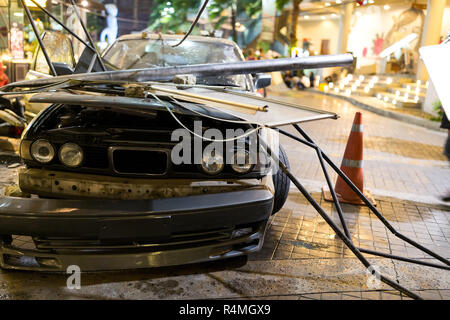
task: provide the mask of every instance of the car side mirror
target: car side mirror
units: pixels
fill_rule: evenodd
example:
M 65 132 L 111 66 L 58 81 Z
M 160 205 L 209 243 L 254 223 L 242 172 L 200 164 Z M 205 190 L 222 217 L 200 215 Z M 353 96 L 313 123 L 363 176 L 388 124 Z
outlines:
M 57 75 L 59 76 L 62 75 L 69 75 L 74 73 L 74 71 L 69 65 L 65 63 L 54 62 L 52 63 Z
M 271 84 L 272 77 L 268 74 L 257 74 L 255 80 L 255 88 L 258 89 L 264 88 L 270 86 Z

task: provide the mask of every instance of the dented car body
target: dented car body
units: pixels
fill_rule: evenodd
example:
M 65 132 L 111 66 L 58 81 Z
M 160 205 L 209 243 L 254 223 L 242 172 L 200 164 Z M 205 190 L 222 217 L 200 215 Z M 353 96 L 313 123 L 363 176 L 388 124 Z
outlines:
M 29 124 L 22 135 L 20 154 L 25 166 L 19 173 L 19 186 L 24 197 L 0 197 L 0 266 L 4 268 L 49 271 L 65 271 L 68 266 L 76 264 L 84 271 L 155 267 L 208 261 L 249 254 L 262 248 L 266 226 L 270 216 L 280 210 L 286 200 L 289 189 L 289 180 L 276 166 L 265 151 L 258 151 L 255 163 L 235 163 L 241 151 L 247 160 L 248 148 L 259 145 L 259 139 L 264 139 L 285 165 L 289 165 L 286 154 L 277 141 L 275 126 L 338 117 L 334 114 L 262 98 L 253 93 L 260 85 L 252 81 L 251 70 L 273 70 L 287 68 L 288 61 L 280 61 L 280 66 L 271 66 L 263 61 L 247 65 L 238 47 L 231 41 L 193 37 L 186 44 L 192 48 L 205 46 L 222 48 L 227 45 L 231 53 L 215 62 L 212 55 L 202 55 L 206 61 L 177 56 L 170 42 L 179 42 L 180 37 L 143 34 L 121 38 L 107 52 L 109 66 L 116 64 L 117 70 L 50 77 L 21 83 L 1 89 L 6 96 L 10 93 L 33 94 L 28 102 L 46 106 Z M 210 129 L 221 135 L 222 154 L 215 151 L 205 157 L 205 150 L 212 141 L 204 137 L 200 139 L 200 149 L 189 139 L 190 161 L 179 163 L 174 160 L 174 150 L 180 141 L 172 135 L 176 130 L 183 130 L 193 137 L 205 135 Z M 142 42 L 142 52 L 131 56 L 124 51 L 127 41 L 134 41 L 133 48 Z M 214 76 L 204 67 L 208 64 L 225 72 Z M 28 247 L 19 246 L 16 240 L 24 236 L 31 239 Z M 148 59 L 152 61 L 133 71 L 128 69 Z M 350 59 L 344 55 L 335 64 L 349 63 Z M 306 65 L 320 65 L 320 61 L 306 59 Z M 227 138 L 228 131 L 245 133 Z M 330 59 L 323 62 L 324 67 L 334 64 Z M 192 159 L 200 153 L 200 162 Z M 118 65 L 128 59 L 131 63 Z

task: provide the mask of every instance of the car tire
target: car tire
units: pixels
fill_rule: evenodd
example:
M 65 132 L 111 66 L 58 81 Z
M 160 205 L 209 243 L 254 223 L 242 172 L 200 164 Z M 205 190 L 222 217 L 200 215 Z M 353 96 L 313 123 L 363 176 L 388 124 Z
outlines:
M 274 203 L 272 213 L 272 215 L 278 212 L 282 208 L 285 203 L 289 193 L 290 185 L 290 180 L 286 174 L 280 169 L 279 169 L 276 174 L 272 176 L 275 191 L 274 196 Z M 290 170 L 290 166 L 289 161 L 286 152 L 280 144 L 279 153 L 279 158 L 282 163 Z

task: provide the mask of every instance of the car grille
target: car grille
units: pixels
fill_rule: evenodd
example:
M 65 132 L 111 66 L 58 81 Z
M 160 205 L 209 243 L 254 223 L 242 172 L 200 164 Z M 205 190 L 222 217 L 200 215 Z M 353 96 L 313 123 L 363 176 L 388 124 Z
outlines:
M 186 248 L 218 243 L 229 240 L 232 235 L 233 228 L 225 228 L 227 229 L 213 230 L 200 232 L 173 234 L 168 239 L 156 241 L 155 240 L 113 241 L 102 241 L 95 239 L 87 239 L 65 238 L 57 237 L 51 238 L 33 237 L 34 242 L 36 249 L 43 250 L 59 250 L 82 251 L 113 251 L 115 252 L 125 250 L 129 252 L 131 250 L 139 251 L 143 250 L 147 251 L 155 251 Z
M 119 173 L 130 174 L 141 174 L 162 175 L 167 172 L 168 159 L 168 155 L 165 151 L 151 150 L 123 149 L 112 149 L 112 158 L 114 170 Z

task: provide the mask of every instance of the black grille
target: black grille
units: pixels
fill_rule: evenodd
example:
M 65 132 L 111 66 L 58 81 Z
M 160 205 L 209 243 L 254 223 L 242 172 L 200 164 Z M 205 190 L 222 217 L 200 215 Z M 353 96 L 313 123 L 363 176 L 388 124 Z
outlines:
M 134 250 L 156 251 L 167 250 L 174 248 L 180 249 L 212 244 L 217 244 L 231 239 L 232 232 L 233 228 L 225 228 L 219 230 L 201 231 L 193 233 L 184 233 L 174 234 L 165 240 L 156 241 L 154 240 L 125 240 L 109 241 L 94 239 L 82 239 L 54 237 L 49 238 L 37 237 L 33 237 L 34 243 L 37 249 L 46 250 L 52 249 L 55 250 L 75 250 L 106 251 L 111 250 L 116 251 L 125 250 L 129 251 Z
M 118 173 L 139 174 L 164 174 L 167 170 L 167 165 L 168 161 L 166 152 L 151 150 L 129 150 L 117 149 L 119 150 L 114 150 L 112 155 L 113 159 L 114 168 Z

